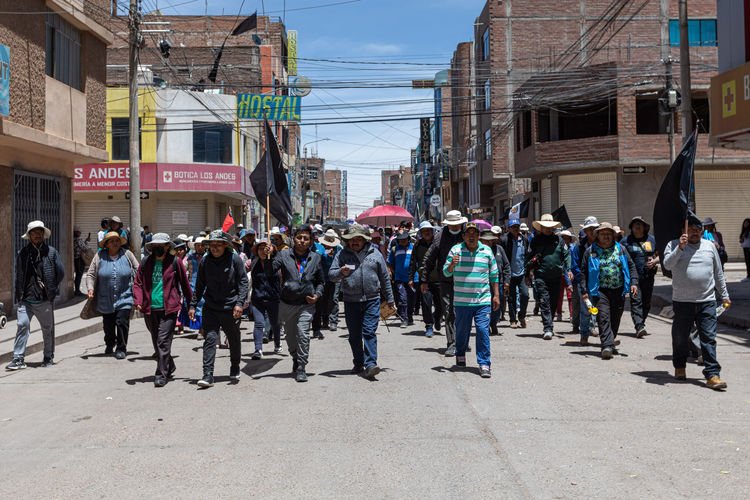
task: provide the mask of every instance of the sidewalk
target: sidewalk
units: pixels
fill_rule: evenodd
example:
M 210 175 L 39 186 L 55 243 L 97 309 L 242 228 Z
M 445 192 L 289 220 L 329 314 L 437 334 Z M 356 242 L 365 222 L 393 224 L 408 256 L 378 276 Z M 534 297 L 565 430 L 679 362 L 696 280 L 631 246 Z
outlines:
M 88 320 L 83 320 L 78 316 L 86 301 L 82 298 L 59 305 L 55 310 L 55 343 L 58 345 L 75 340 L 94 333 L 102 331 L 101 317 Z M 0 330 L 0 365 L 12 360 L 12 353 L 17 327 L 17 320 L 9 320 L 5 329 Z M 43 351 L 43 342 L 39 323 L 34 318 L 31 323 L 31 333 L 27 347 L 26 356 Z
M 732 306 L 719 317 L 719 322 L 731 326 L 750 330 L 750 281 L 741 282 L 746 276 L 745 263 L 729 263 L 725 269 L 725 274 Z M 672 294 L 671 280 L 658 273 L 656 280 L 652 302 L 655 309 L 661 308 L 661 312 L 656 313 L 660 315 L 671 318 Z

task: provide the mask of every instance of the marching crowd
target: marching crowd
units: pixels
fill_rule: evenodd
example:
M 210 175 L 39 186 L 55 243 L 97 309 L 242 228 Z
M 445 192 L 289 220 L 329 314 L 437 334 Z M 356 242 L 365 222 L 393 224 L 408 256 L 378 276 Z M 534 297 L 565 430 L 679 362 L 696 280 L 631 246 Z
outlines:
M 405 220 L 396 227 L 372 228 L 352 223 L 344 231 L 302 224 L 291 231 L 274 226 L 267 239 L 258 237 L 253 229 L 241 229 L 236 235 L 208 228 L 195 237 L 181 235 L 172 241 L 169 235 L 144 229 L 140 262 L 129 247 L 129 234 L 118 217 L 103 220 L 97 239 L 99 250 L 92 255 L 78 228 L 74 231 L 75 284 L 77 294 L 84 277 L 88 297 L 81 318 L 102 317 L 106 353 L 118 359 L 126 359 L 130 322 L 136 311 L 142 314 L 151 337 L 157 366 L 153 384 L 161 388 L 173 377 L 176 367 L 170 351 L 174 335 L 190 328 L 203 340 L 203 374 L 197 385 L 204 388 L 213 386 L 216 348 L 229 348 L 230 380 L 240 378 L 241 337 L 240 326 L 243 316 L 253 318 L 254 360 L 263 358 L 265 345 L 272 342 L 274 354 L 282 354 L 282 330 L 297 382 L 306 382 L 311 338 L 323 339 L 325 330 L 337 330 L 341 296 L 352 355 L 352 372 L 372 379 L 379 373 L 377 328 L 380 321 L 396 314 L 403 328 L 414 324 L 414 316 L 421 313 L 426 338 L 443 331 L 446 339 L 445 357 L 455 357 L 455 366 L 466 367 L 471 335 L 475 336 L 476 361 L 482 378 L 491 378 L 491 336 L 501 334 L 497 324 L 507 313 L 511 328 L 526 329 L 531 289 L 535 299 L 534 314 L 541 314 L 543 340 L 552 339 L 566 299 L 574 332 L 585 347 L 593 335 L 600 338 L 601 358 L 607 360 L 618 354 L 620 322 L 628 301 L 637 339 L 645 337 L 655 277 L 660 266 L 672 274 L 674 319 L 672 327 L 674 377 L 685 380 L 687 358 L 699 358 L 709 388 L 725 390 L 716 353 L 717 308 L 731 305 L 723 272 L 723 240 L 711 219 L 701 220 L 691 214 L 686 223 L 686 234 L 669 243 L 661 256 L 645 218 L 633 217 L 626 230 L 587 216 L 576 235 L 546 213 L 531 228 L 511 217 L 505 229 L 472 223 L 458 211 L 449 211 L 440 226 L 426 221 L 415 227 Z M 43 367 L 54 365 L 54 301 L 65 272 L 58 252 L 46 242 L 52 233 L 41 221 L 32 221 L 23 237 L 28 242 L 16 257 L 15 298 L 18 309 L 18 327 L 9 371 L 27 368 L 24 360 L 31 319 L 36 315 L 41 325 L 44 343 Z M 750 242 L 750 219 L 744 241 Z

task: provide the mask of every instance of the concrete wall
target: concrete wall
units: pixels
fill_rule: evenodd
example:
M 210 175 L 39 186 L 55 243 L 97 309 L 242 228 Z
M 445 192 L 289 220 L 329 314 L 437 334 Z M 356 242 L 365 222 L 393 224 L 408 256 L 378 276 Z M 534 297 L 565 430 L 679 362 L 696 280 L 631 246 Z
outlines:
M 45 132 L 52 135 L 80 143 L 86 143 L 87 125 L 87 117 L 88 111 L 86 94 L 75 89 L 50 77 L 45 75 L 46 90 L 45 97 Z M 101 117 L 97 117 L 97 121 L 101 121 Z

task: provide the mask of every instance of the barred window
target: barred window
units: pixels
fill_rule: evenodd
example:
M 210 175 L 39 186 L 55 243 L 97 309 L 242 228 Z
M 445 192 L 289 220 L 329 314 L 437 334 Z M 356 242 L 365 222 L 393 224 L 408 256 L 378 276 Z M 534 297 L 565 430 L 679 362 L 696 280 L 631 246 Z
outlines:
M 48 14 L 46 21 L 46 74 L 51 77 L 78 90 L 82 90 L 81 83 L 81 72 L 80 55 L 81 51 L 80 32 L 69 23 L 56 14 Z

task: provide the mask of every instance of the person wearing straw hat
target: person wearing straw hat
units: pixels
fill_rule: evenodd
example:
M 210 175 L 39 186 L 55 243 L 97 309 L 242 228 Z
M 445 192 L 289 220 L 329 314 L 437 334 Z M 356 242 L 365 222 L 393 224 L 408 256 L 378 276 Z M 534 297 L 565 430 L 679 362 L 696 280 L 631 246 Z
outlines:
M 269 341 L 269 336 L 274 340 L 274 354 L 282 353 L 279 319 L 279 302 L 281 290 L 281 286 L 279 274 L 272 271 L 272 259 L 276 248 L 266 239 L 261 239 L 256 241 L 253 251 L 253 257 L 250 264 L 251 281 L 252 287 L 251 304 L 254 323 L 253 333 L 255 350 L 251 359 L 259 360 L 263 358 L 263 344 Z
M 526 267 L 527 274 L 532 278 L 537 294 L 543 325 L 543 340 L 552 340 L 554 333 L 553 314 L 557 307 L 557 302 L 563 274 L 571 272 L 570 252 L 562 239 L 553 232 L 560 226 L 560 222 L 554 220 L 552 214 L 543 214 L 540 220 L 533 222 L 533 227 L 537 232 L 529 246 L 529 252 Z
M 313 338 L 324 340 L 323 328 L 330 329 L 332 322 L 332 315 L 338 298 L 336 295 L 337 284 L 328 278 L 328 273 L 335 257 L 342 248 L 340 238 L 334 229 L 328 229 L 324 234 L 320 235 L 316 248 L 318 253 L 321 255 L 322 265 L 325 282 L 323 292 L 321 299 L 317 302 L 315 315 L 313 319 Z
M 249 291 L 249 284 L 242 260 L 230 248 L 232 237 L 224 231 L 218 229 L 211 232 L 207 240 L 209 251 L 199 264 L 196 286 L 188 314 L 191 321 L 195 320 L 196 309 L 200 301 L 205 298 L 203 313 L 203 327 L 205 331 L 205 340 L 203 346 L 203 376 L 198 382 L 199 387 L 206 388 L 214 386 L 214 368 L 216 351 L 220 329 L 224 330 L 229 343 L 230 355 L 230 381 L 237 382 L 240 377 L 241 341 L 240 322 Z
M 480 231 L 475 223 L 470 222 L 465 225 L 463 237 L 464 242 L 456 245 L 450 250 L 443 268 L 443 273 L 454 278 L 453 285 L 456 321 L 456 367 L 466 367 L 466 354 L 469 344 L 472 321 L 476 327 L 476 355 L 481 378 L 491 378 L 491 356 L 489 332 L 489 325 L 492 311 L 499 309 L 500 303 L 499 274 L 497 263 L 491 249 L 480 241 Z
M 41 366 L 48 367 L 54 365 L 55 337 L 54 300 L 58 293 L 60 284 L 64 278 L 64 266 L 57 250 L 46 242 L 51 237 L 51 230 L 41 221 L 32 221 L 27 225 L 27 229 L 22 238 L 28 242 L 19 252 L 16 259 L 15 292 L 15 301 L 17 305 L 17 329 L 13 349 L 13 360 L 6 366 L 6 370 L 17 370 L 26 368 L 25 359 L 27 342 L 30 335 L 30 322 L 36 315 L 41 327 L 44 346 L 44 358 Z
M 285 249 L 289 248 L 286 238 L 278 226 L 273 226 L 269 234 L 270 236 L 271 242 L 274 246 L 278 252 L 280 252 Z
M 437 269 L 440 274 L 440 289 L 441 307 L 443 315 L 443 322 L 445 329 L 447 348 L 444 354 L 448 358 L 456 355 L 456 338 L 453 281 L 452 275 L 448 276 L 443 271 L 448 254 L 454 246 L 463 243 L 463 226 L 469 221 L 457 210 L 447 211 L 446 218 L 442 222 L 444 227 L 440 234 L 435 237 L 432 245 L 424 257 L 424 269 L 428 275 Z
M 480 241 L 491 249 L 495 257 L 499 274 L 500 308 L 492 310 L 490 320 L 490 336 L 502 335 L 498 329 L 497 324 L 501 317 L 503 299 L 509 290 L 511 270 L 509 261 L 503 247 L 498 244 L 499 238 L 499 234 L 495 231 L 489 230 L 481 231 L 480 237 Z M 494 288 L 490 290 L 494 292 Z
M 678 239 L 669 242 L 664 252 L 662 264 L 665 269 L 672 272 L 672 294 L 674 315 L 671 332 L 672 338 L 672 359 L 676 380 L 686 380 L 686 363 L 690 350 L 690 331 L 693 325 L 697 326 L 704 366 L 703 374 L 706 379 L 707 387 L 716 390 L 724 390 L 728 385 L 720 378 L 721 366 L 718 362 L 716 344 L 717 314 L 717 296 L 724 308 L 731 307 L 731 301 L 729 296 L 718 250 L 712 242 L 702 238 L 703 226 L 702 221 L 691 212 L 687 221 L 687 232 Z
M 183 303 L 183 298 L 189 303 L 192 297 L 192 292 L 183 261 L 170 252 L 173 245 L 166 233 L 155 233 L 147 245 L 149 255 L 144 260 L 136 273 L 133 289 L 134 303 L 137 310 L 144 314 L 146 326 L 149 331 L 157 357 L 157 366 L 154 382 L 155 387 L 163 387 L 173 375 L 176 368 L 171 353 L 171 347 L 178 315 Z
M 436 268 L 429 274 L 425 272 L 424 259 L 435 238 L 435 229 L 429 221 L 424 221 L 419 225 L 418 232 L 419 238 L 412 251 L 409 275 L 413 276 L 418 275 L 419 281 L 422 315 L 425 326 L 425 336 L 431 338 L 435 331 L 440 331 L 440 323 L 442 315 L 439 286 L 441 273 Z M 415 282 L 411 281 L 408 286 L 415 287 Z
M 381 296 L 385 296 L 389 306 L 396 306 L 386 263 L 382 255 L 374 245 L 368 244 L 370 237 L 367 230 L 359 224 L 352 224 L 342 236 L 345 246 L 334 259 L 328 274 L 330 280 L 341 283 L 341 288 L 343 293 L 345 318 L 349 334 L 348 338 L 353 357 L 353 374 L 362 374 L 371 379 L 381 372 L 378 362 L 377 337 L 376 332 L 380 317 Z
M 119 234 L 126 242 L 121 246 L 125 250 L 129 250 L 129 246 L 130 238 L 129 232 L 125 229 L 122 220 L 117 216 L 112 216 L 109 220 L 109 232 L 113 231 Z
M 105 346 L 105 355 L 114 353 L 114 357 L 119 360 L 125 359 L 127 352 L 127 343 L 129 335 L 130 321 L 130 315 L 133 308 L 133 298 L 132 285 L 139 263 L 131 251 L 123 248 L 127 240 L 116 231 L 110 231 L 100 243 L 101 250 L 92 259 L 87 275 L 88 298 L 95 301 L 97 313 L 102 314 Z
M 651 303 L 655 278 L 658 268 L 659 258 L 654 237 L 649 234 L 650 226 L 642 217 L 636 216 L 629 223 L 630 234 L 620 243 L 628 250 L 635 264 L 639 278 L 639 294 L 630 297 L 631 315 L 635 327 L 637 339 L 647 336 L 646 323 L 651 307 Z
M 599 310 L 596 319 L 598 324 L 601 343 L 601 356 L 603 360 L 611 359 L 616 352 L 615 343 L 624 309 L 625 297 L 628 293 L 632 295 L 638 294 L 638 274 L 632 259 L 626 248 L 616 241 L 617 233 L 609 222 L 602 222 L 596 229 L 596 242 L 587 249 L 581 265 L 582 277 L 580 285 L 583 301 L 589 300 Z

